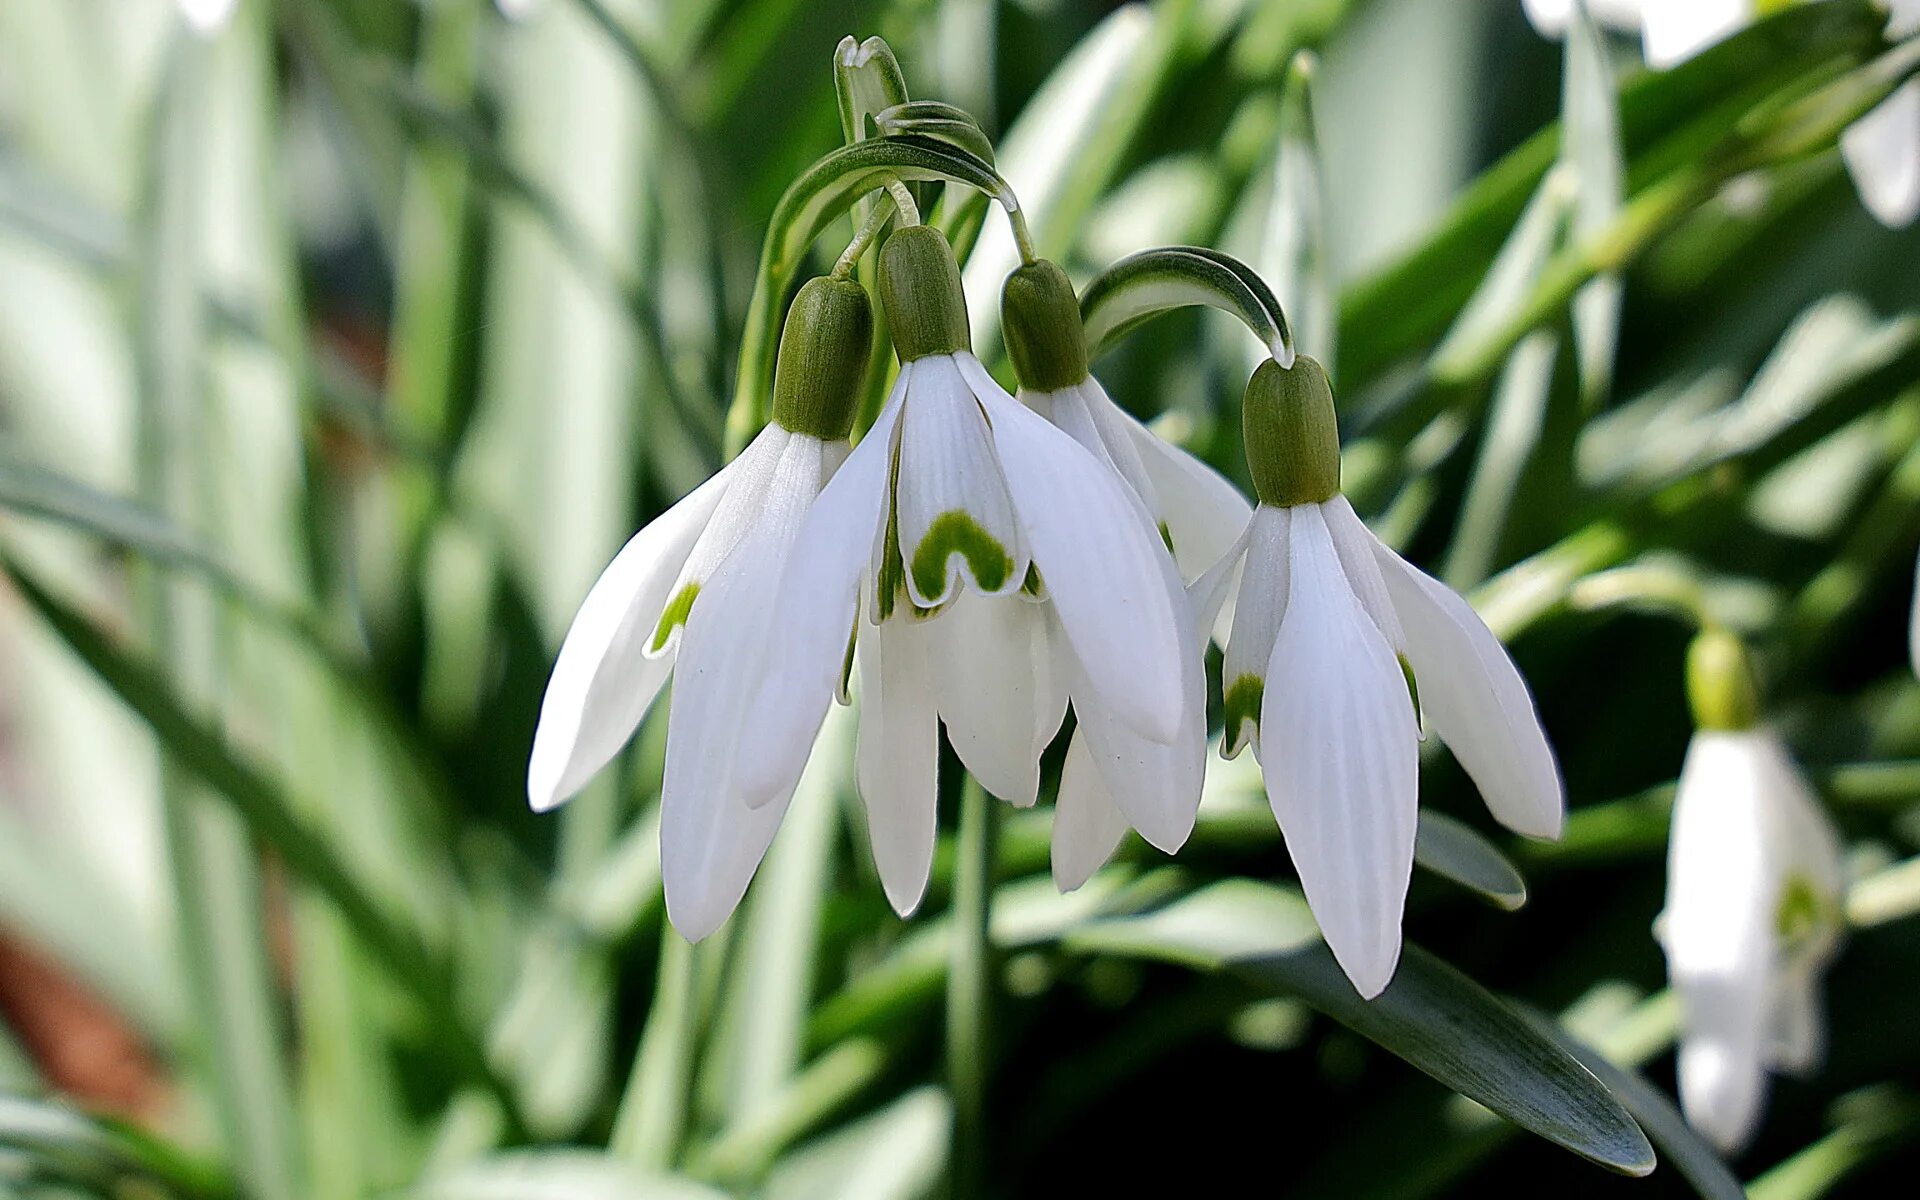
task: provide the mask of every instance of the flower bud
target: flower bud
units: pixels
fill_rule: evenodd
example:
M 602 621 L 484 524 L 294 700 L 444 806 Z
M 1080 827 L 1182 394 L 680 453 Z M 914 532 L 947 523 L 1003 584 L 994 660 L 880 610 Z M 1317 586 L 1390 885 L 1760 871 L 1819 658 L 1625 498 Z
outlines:
M 1064 270 L 1052 261 L 1040 260 L 1021 266 L 1009 275 L 1003 290 L 1002 309 L 1003 337 L 1021 387 L 1041 392 L 1051 392 L 1083 382 L 1088 374 L 1088 354 L 1077 296 Z
M 934 227 L 918 225 L 899 229 L 888 238 L 880 253 L 879 289 L 890 331 L 900 362 L 971 350 L 970 330 L 959 268 L 946 238 Z
M 865 289 L 851 280 L 817 277 L 807 282 L 796 295 L 783 328 L 775 371 L 772 412 L 774 421 L 787 430 L 831 441 L 846 440 L 864 387 L 873 334 L 873 314 Z
M 1299 356 L 1291 370 L 1270 359 L 1262 363 L 1250 379 L 1243 402 L 1243 433 L 1248 463 L 1258 498 L 1264 504 L 1280 507 L 1322 503 L 1340 492 L 1340 449 L 1338 429 L 1330 385 L 1320 364 L 1310 357 Z
M 1686 671 L 1687 695 L 1696 725 L 1701 730 L 1740 731 L 1754 728 L 1760 721 L 1759 691 L 1747 649 L 1738 636 L 1723 629 L 1709 628 L 1697 635 L 1688 649 Z

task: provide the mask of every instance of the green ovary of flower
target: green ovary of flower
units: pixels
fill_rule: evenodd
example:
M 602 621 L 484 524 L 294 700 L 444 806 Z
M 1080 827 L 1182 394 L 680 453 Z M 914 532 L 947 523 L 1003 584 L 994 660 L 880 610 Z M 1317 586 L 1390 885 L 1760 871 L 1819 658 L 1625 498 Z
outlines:
M 914 553 L 911 566 L 913 580 L 922 596 L 935 597 L 945 590 L 947 565 L 951 556 L 957 553 L 964 558 L 978 587 L 985 592 L 994 592 L 1003 587 L 1013 568 L 1012 555 L 965 510 L 955 509 L 943 513 L 933 521 Z
M 684 585 L 665 607 L 654 632 L 649 648 L 650 652 L 657 653 L 663 650 L 674 629 L 687 621 L 692 606 L 700 590 L 699 581 L 691 581 Z

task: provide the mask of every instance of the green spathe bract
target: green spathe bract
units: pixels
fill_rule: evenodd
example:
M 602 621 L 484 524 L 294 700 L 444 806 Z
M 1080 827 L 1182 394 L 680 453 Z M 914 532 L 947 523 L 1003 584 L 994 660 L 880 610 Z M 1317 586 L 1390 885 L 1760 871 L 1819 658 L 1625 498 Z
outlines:
M 945 588 L 947 566 L 952 555 L 959 554 L 964 558 L 979 588 L 987 592 L 995 592 L 1004 586 L 1013 567 L 1012 555 L 972 516 L 963 510 L 955 509 L 943 513 L 934 520 L 912 555 L 911 572 L 920 594 L 929 598 L 941 595 Z
M 848 438 L 864 385 L 873 336 L 873 314 L 865 290 L 852 280 L 821 277 L 810 280 L 797 294 L 783 329 L 776 367 L 772 415 L 775 422 L 787 430 L 830 442 Z
M 1249 468 L 1261 503 L 1279 507 L 1322 503 L 1340 492 L 1339 435 L 1330 384 L 1318 361 L 1301 355 L 1289 370 L 1270 358 L 1261 364 L 1248 383 L 1243 404 L 1244 439 Z
M 1687 653 L 1687 695 L 1698 729 L 1718 731 L 1742 731 L 1756 727 L 1760 718 L 1759 692 L 1748 651 L 1738 636 L 1721 628 L 1708 628 L 1696 636 Z
M 1064 270 L 1052 261 L 1040 260 L 1022 266 L 1010 274 L 1003 289 L 1002 308 L 1003 337 L 1020 385 L 1034 391 L 1051 392 L 1083 382 L 1088 376 L 1088 353 L 1077 296 Z
M 886 240 L 880 255 L 879 286 L 889 329 L 902 364 L 924 357 L 970 350 L 970 330 L 959 268 L 945 236 L 933 227 L 921 225 L 899 229 Z

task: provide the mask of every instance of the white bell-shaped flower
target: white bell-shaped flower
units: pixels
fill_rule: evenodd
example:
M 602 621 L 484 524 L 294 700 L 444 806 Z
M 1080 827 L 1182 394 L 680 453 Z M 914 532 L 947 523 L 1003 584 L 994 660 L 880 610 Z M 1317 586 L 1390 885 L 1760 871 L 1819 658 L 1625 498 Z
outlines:
M 1251 745 L 1262 767 L 1266 790 L 1311 907 L 1337 960 L 1363 996 L 1376 996 L 1392 978 L 1401 946 L 1401 922 L 1413 858 L 1421 714 L 1453 751 L 1500 822 L 1529 837 L 1557 838 L 1564 820 L 1564 793 L 1556 762 L 1524 681 L 1502 646 L 1463 598 L 1408 563 L 1372 536 L 1339 490 L 1338 439 L 1330 390 L 1320 365 L 1302 356 L 1290 370 L 1266 361 L 1250 381 L 1244 406 L 1247 450 L 1260 500 L 1243 543 L 1244 566 L 1223 671 L 1226 755 Z M 1418 691 L 1418 710 L 1406 676 L 1409 668 Z
M 1675 800 L 1670 838 L 1666 905 L 1658 926 L 1681 1011 L 1678 1065 L 1679 1094 L 1687 1120 L 1723 1150 L 1734 1153 L 1748 1142 L 1763 1113 L 1769 1070 L 1804 1072 L 1818 1064 L 1823 1042 L 1819 987 L 1821 974 L 1837 948 L 1842 925 L 1843 863 L 1839 839 L 1776 732 L 1760 723 L 1743 649 L 1730 634 L 1710 631 L 1696 640 L 1688 666 L 1698 728 L 1686 753 Z
M 1204 651 L 1226 593 L 1229 567 L 1213 573 L 1246 525 L 1251 507 L 1234 486 L 1216 471 L 1159 438 L 1115 404 L 1091 373 L 1077 298 L 1064 270 L 1042 259 L 1012 272 L 1003 295 L 1003 331 L 1020 386 L 1018 399 L 1069 435 L 1127 485 L 1140 521 L 1173 552 L 1165 583 L 1193 650 L 1180 669 L 1180 734 L 1170 742 L 1155 741 L 1127 730 L 1077 675 L 1074 659 L 1055 643 L 1056 671 L 1068 677 L 1077 723 L 1063 766 L 1053 825 L 1052 871 L 1061 890 L 1075 890 L 1111 857 L 1129 828 L 1137 825 L 1149 841 L 1169 851 L 1184 842 L 1198 809 L 1206 749 Z
M 1038 757 L 1059 727 L 1070 696 L 1086 729 L 1098 713 L 1115 758 L 1140 745 L 1164 746 L 1181 737 L 1192 716 L 1181 681 L 1195 661 L 1183 637 L 1178 580 L 1158 538 L 1115 469 L 1001 389 L 971 352 L 957 265 L 938 231 L 920 225 L 895 232 L 882 249 L 881 291 L 902 371 L 874 427 L 822 495 L 801 532 L 785 578 L 767 680 L 746 721 L 753 734 L 741 780 L 754 803 L 781 795 L 799 776 L 830 699 L 844 682 L 850 633 L 860 696 L 858 775 L 876 862 L 891 903 L 905 915 L 924 894 L 935 841 L 937 730 L 943 722 L 958 757 L 988 791 L 1015 804 L 1031 804 L 1038 788 Z M 1149 839 L 1171 850 L 1185 840 L 1193 815 L 1167 794 L 1134 787 L 1141 807 L 1128 815 Z
M 662 871 L 669 917 L 683 936 L 696 941 L 717 928 L 735 908 L 781 820 L 792 786 L 760 807 L 748 807 L 733 778 L 748 701 L 757 693 L 779 580 L 796 536 L 822 488 L 849 453 L 848 434 L 871 343 L 872 313 L 863 289 L 847 280 L 815 279 L 797 295 L 783 333 L 775 384 L 774 419 L 734 461 L 635 535 L 592 586 L 563 643 L 546 692 L 529 764 L 528 795 L 533 808 L 544 812 L 573 795 L 624 747 L 671 673 L 675 677 L 660 807 Z
M 1908 80 L 1876 107 L 1845 130 L 1840 141 L 1842 156 L 1865 207 L 1888 228 L 1904 228 L 1920 216 L 1920 80 Z M 1616 28 L 1641 30 L 1645 61 L 1661 69 L 1679 64 L 1743 28 L 1764 11 L 1760 0 L 1588 0 L 1587 9 L 1596 21 Z M 1574 0 L 1522 0 L 1531 23 L 1545 36 L 1563 37 Z M 1896 41 L 1920 34 L 1920 0 L 1883 0 L 1890 14 L 1885 36 Z

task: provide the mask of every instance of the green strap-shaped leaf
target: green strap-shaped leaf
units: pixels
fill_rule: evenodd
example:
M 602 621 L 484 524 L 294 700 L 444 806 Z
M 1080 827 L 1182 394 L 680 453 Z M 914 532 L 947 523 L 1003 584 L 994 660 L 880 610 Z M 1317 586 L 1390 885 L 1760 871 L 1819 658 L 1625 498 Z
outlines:
M 1470 978 L 1413 945 L 1405 947 L 1394 981 L 1374 1001 L 1360 999 L 1319 937 L 1309 910 L 1297 892 L 1246 880 L 1216 883 L 1152 913 L 1096 923 L 1067 937 L 1071 948 L 1167 961 L 1231 973 L 1265 992 L 1297 997 L 1462 1094 L 1527 1129 L 1599 1165 L 1627 1175 L 1643 1176 L 1656 1165 L 1652 1146 L 1624 1107 L 1590 1071 Z
M 207 1200 L 236 1196 L 236 1186 L 218 1165 L 201 1160 L 114 1119 L 95 1119 L 56 1102 L 20 1096 L 0 1096 L 0 1146 L 48 1182 L 58 1181 L 90 1187 L 111 1195 L 153 1194 Z
M 1561 163 L 1571 170 L 1578 185 L 1572 220 L 1573 234 L 1581 239 L 1609 227 L 1624 204 L 1624 167 L 1616 86 L 1605 43 L 1585 4 L 1573 5 L 1565 42 L 1563 78 Z M 1576 294 L 1571 312 L 1582 396 L 1588 406 L 1598 408 L 1610 391 L 1620 315 L 1621 283 L 1617 276 L 1610 274 L 1595 278 Z
M 1525 1006 L 1516 1006 L 1519 1016 L 1544 1037 L 1551 1039 L 1593 1072 L 1642 1127 L 1663 1158 L 1707 1200 L 1743 1200 L 1747 1193 L 1713 1148 L 1696 1133 L 1667 1096 L 1635 1072 L 1615 1064 L 1591 1047 L 1587 1046 L 1543 1014 Z
M 768 419 L 773 364 L 782 305 L 808 247 L 828 223 L 860 197 L 884 185 L 889 179 L 955 182 L 988 194 L 1011 212 L 1019 206 L 1010 188 L 988 163 L 955 145 L 914 136 L 873 138 L 835 150 L 817 161 L 790 186 L 776 206 L 765 242 L 742 336 L 735 392 L 727 423 L 728 451 L 737 452 Z
M 0 552 L 0 570 L 10 576 L 19 595 L 94 674 L 144 721 L 169 756 L 229 803 L 254 837 L 274 849 L 291 873 L 328 898 L 350 928 L 431 1018 L 426 1024 L 461 1070 L 500 1100 L 515 1127 L 521 1126 L 517 1100 L 491 1067 L 479 1036 L 457 1019 L 450 967 L 419 933 L 404 922 L 393 907 L 379 899 L 337 849 L 298 815 L 298 810 L 277 781 L 234 751 L 218 731 L 187 709 L 167 679 L 147 659 L 121 647 L 89 619 L 40 583 L 36 576 L 11 557 Z
M 1148 319 L 1175 308 L 1196 305 L 1215 307 L 1240 319 L 1278 362 L 1290 367 L 1295 353 L 1286 317 L 1271 289 L 1250 267 L 1229 255 L 1200 247 L 1165 247 L 1141 251 L 1119 260 L 1088 283 L 1080 299 L 1089 351 L 1096 357 L 1110 343 Z
M 1526 883 L 1516 867 L 1489 840 L 1468 825 L 1430 809 L 1420 810 L 1415 843 L 1415 859 L 1422 867 L 1481 896 L 1503 910 L 1514 911 L 1527 903 Z

